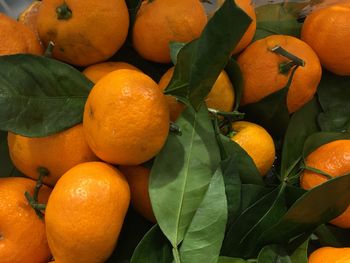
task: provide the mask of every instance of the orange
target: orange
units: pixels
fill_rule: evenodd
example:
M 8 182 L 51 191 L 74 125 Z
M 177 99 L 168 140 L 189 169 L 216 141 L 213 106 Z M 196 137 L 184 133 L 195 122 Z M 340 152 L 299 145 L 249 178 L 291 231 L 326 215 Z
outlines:
M 37 34 L 38 34 L 37 29 L 37 19 L 40 7 L 42 2 L 40 1 L 34 1 L 19 15 L 18 20 L 19 22 L 27 26 L 34 32 Z
M 350 49 L 348 45 L 350 42 L 350 30 L 349 32 L 350 23 L 349 19 L 350 15 L 350 0 L 342 1 L 341 2 L 313 12 L 313 13 L 307 16 L 302 28 L 301 39 L 303 40 L 311 46 L 318 56 L 323 66 L 330 71 L 339 75 L 350 75 Z
M 36 182 L 26 178 L 18 178 L 12 177 L 10 178 L 0 178 L 0 258 L 1 263 L 30 263 L 47 262 L 50 258 L 50 251 L 47 242 L 45 230 L 45 224 L 43 220 L 38 217 L 34 210 L 29 204 L 24 195 L 27 190 L 32 196 Z M 44 186 L 40 189 L 38 201 L 41 203 L 46 203 L 51 190 L 48 187 Z
M 34 179 L 38 179 L 38 168 L 42 167 L 47 169 L 49 172 L 49 176 L 43 178 L 44 183 L 53 186 L 62 175 L 71 168 L 76 165 L 83 162 L 97 160 L 97 158 L 90 149 L 85 141 L 82 123 L 71 128 L 56 134 L 45 137 L 37 138 L 31 138 L 8 132 L 8 141 L 10 156 L 15 166 L 25 175 Z
M 142 166 L 120 166 L 119 169 L 125 176 L 129 184 L 131 193 L 131 202 L 136 211 L 137 211 L 143 216 L 151 222 L 156 223 L 156 219 L 154 215 L 152 207 L 148 189 L 149 183 L 150 169 L 146 168 Z
M 280 67 L 291 60 L 270 50 L 278 45 L 290 53 L 304 60 L 305 66 L 299 66 L 294 75 L 287 97 L 287 104 L 289 112 L 294 112 L 300 108 L 306 103 L 311 100 L 316 91 L 321 78 L 322 71 L 320 63 L 316 54 L 306 43 L 294 37 L 282 35 L 273 35 L 254 42 L 245 49 L 238 58 L 238 63 L 241 69 L 243 78 L 244 85 L 241 104 L 244 105 L 257 102 L 269 95 L 277 91 L 286 86 L 292 70 L 286 74 L 280 71 Z
M 37 55 L 41 55 L 43 52 L 42 48 L 34 32 L 31 31 L 31 29 L 24 25 L 1 13 L 0 14 L 0 55 L 9 55 L 23 53 L 28 53 Z
M 131 69 L 135 70 L 140 71 L 139 69 L 132 65 L 125 62 L 102 62 L 104 63 L 100 63 L 92 65 L 84 69 L 83 74 L 93 82 L 95 83 L 99 80 L 104 76 L 113 71 L 120 69 Z
M 239 8 L 240 8 L 252 19 L 251 23 L 239 42 L 234 49 L 232 53 L 233 54 L 237 54 L 239 53 L 250 44 L 253 39 L 254 36 L 256 31 L 256 15 L 254 6 L 252 0 L 235 0 L 235 2 Z M 224 0 L 218 0 L 217 4 L 219 8 L 224 2 Z
M 165 143 L 169 129 L 169 112 L 165 98 L 158 86 L 151 78 L 144 74 L 135 70 L 121 69 L 110 73 L 99 81 L 93 88 L 88 97 L 85 107 L 83 121 L 84 130 L 88 144 L 96 155 L 101 159 L 109 163 L 127 165 L 135 165 L 140 164 L 152 158 L 158 153 Z
M 308 263 L 346 263 L 350 262 L 350 248 L 345 247 L 341 248 L 329 247 L 323 247 L 316 250 L 309 256 Z
M 220 111 L 229 112 L 233 110 L 234 103 L 235 99 L 235 95 L 233 86 L 226 72 L 222 71 L 213 86 L 211 90 L 206 99 L 206 103 L 209 108 L 212 108 Z M 175 97 L 168 95 L 166 98 L 169 106 L 170 114 L 170 120 L 175 121 L 184 109 L 185 105 L 181 102 L 177 101 Z M 163 75 L 159 82 L 159 86 L 161 90 L 165 90 L 169 83 L 173 75 L 174 67 L 172 67 Z
M 74 65 L 85 66 L 106 60 L 114 54 L 123 44 L 127 36 L 129 24 L 129 15 L 125 0 L 106 0 L 102 1 L 88 0 L 46 0 L 42 2 L 37 20 L 38 31 L 40 38 L 46 47 L 50 41 L 54 42 L 53 57 Z
M 332 142 L 324 144 L 311 153 L 306 159 L 305 164 L 309 167 L 315 168 L 324 172 L 328 174 L 333 177 L 345 175 L 350 173 L 350 140 L 337 140 Z M 327 181 L 327 178 L 323 175 L 310 171 L 306 170 L 302 175 L 300 179 L 300 184 L 302 188 L 308 190 Z M 344 213 L 339 216 L 331 221 L 330 223 L 342 228 L 350 228 L 350 205 Z
M 67 263 L 88 263 L 105 262 L 107 258 L 111 255 L 116 244 L 130 201 L 130 192 L 128 184 L 122 173 L 110 165 L 100 162 L 87 162 L 74 167 L 64 174 L 57 183 L 48 201 L 46 211 L 46 228 L 48 243 L 56 262 Z
M 268 132 L 262 127 L 256 124 L 250 122 L 242 121 L 239 121 L 232 123 L 232 128 L 235 133 L 230 139 L 235 142 L 241 146 L 248 154 L 252 159 L 261 175 L 264 176 L 271 168 L 274 162 L 275 158 L 275 147 L 274 142 L 272 138 Z
M 161 63 L 167 63 L 171 62 L 169 44 L 171 41 L 182 42 L 188 42 L 199 37 L 207 22 L 207 17 L 204 8 L 199 0 L 179 0 L 175 1 L 171 0 L 155 0 L 151 1 L 143 1 L 137 14 L 132 33 L 133 46 L 142 57 L 148 60 Z

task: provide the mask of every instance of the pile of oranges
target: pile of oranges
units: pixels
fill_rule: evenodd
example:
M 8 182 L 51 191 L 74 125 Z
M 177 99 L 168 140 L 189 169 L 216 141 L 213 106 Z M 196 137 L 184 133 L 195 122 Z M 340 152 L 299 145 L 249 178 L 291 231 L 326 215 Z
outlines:
M 16 21 L 0 13 L 0 55 L 25 54 L 43 55 L 49 50 L 52 58 L 83 68 L 82 73 L 95 84 L 89 95 L 84 109 L 83 122 L 62 132 L 39 138 L 31 138 L 8 132 L 8 143 L 10 156 L 16 168 L 24 174 L 27 178 L 0 178 L 0 263 L 34 263 L 49 262 L 53 257 L 56 263 L 104 262 L 114 251 L 130 201 L 137 211 L 151 222 L 156 223 L 148 192 L 150 169 L 142 166 L 160 152 L 168 137 L 170 122 L 175 122 L 187 106 L 174 97 L 162 94 L 173 76 L 174 67 L 170 67 L 158 83 L 133 65 L 120 61 L 108 61 L 124 44 L 129 36 L 133 47 L 143 59 L 159 63 L 171 63 L 169 42 L 189 42 L 199 37 L 207 23 L 208 17 L 200 0 L 164 0 L 142 1 L 133 24 L 130 23 L 129 11 L 124 0 L 45 0 L 35 1 Z M 318 10 L 307 17 L 303 26 L 301 38 L 283 35 L 274 35 L 252 42 L 256 28 L 256 18 L 254 8 L 250 0 L 236 0 L 236 4 L 250 16 L 252 22 L 239 43 L 232 51 L 242 71 L 244 89 L 240 105 L 255 103 L 284 87 L 291 76 L 294 62 L 277 52 L 275 47 L 280 47 L 302 60 L 304 64 L 296 68 L 287 98 L 287 106 L 290 113 L 295 112 L 312 99 L 315 94 L 322 75 L 322 67 L 338 75 L 350 76 L 350 33 L 349 29 L 350 1 L 346 1 Z M 245 121 L 238 121 L 231 124 L 233 132 L 230 137 L 246 151 L 254 162 L 261 176 L 266 176 L 275 161 L 275 145 L 272 137 L 262 126 Z M 334 176 L 339 176 L 350 173 L 350 140 L 338 140 L 322 146 L 309 155 L 306 164 Z M 232 112 L 236 102 L 235 88 L 227 74 L 223 69 L 206 99 L 207 107 L 223 112 Z M 322 174 L 307 171 L 301 177 L 301 188 L 310 189 L 328 180 Z M 350 229 L 350 207 L 340 216 L 332 220 L 331 224 Z M 320 251 L 310 257 L 310 262 L 321 262 L 313 258 L 324 257 Z

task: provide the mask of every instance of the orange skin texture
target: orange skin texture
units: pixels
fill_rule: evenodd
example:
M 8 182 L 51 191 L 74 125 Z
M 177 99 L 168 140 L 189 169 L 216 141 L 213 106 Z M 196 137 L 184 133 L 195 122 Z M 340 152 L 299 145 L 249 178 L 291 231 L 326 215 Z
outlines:
M 278 45 L 305 61 L 305 66 L 297 69 L 294 75 L 287 97 L 287 105 L 289 112 L 295 112 L 306 103 L 311 100 L 316 91 L 321 78 L 322 72 L 321 66 L 318 58 L 314 51 L 304 42 L 294 37 L 282 35 L 273 35 L 257 41 L 247 47 L 241 54 L 237 60 L 242 72 L 244 89 L 243 90 L 241 105 L 244 105 L 257 102 L 269 95 L 285 87 L 292 71 L 291 69 L 288 74 L 283 74 L 279 72 L 279 65 L 290 60 L 278 54 L 271 51 L 272 48 Z
M 42 47 L 35 33 L 28 27 L 16 21 L 2 13 L 0 13 L 0 55 L 10 55 L 24 53 L 28 54 L 41 55 L 43 51 Z
M 251 0 L 235 0 L 236 4 L 252 19 L 252 21 L 248 28 L 239 42 L 232 52 L 233 54 L 237 54 L 239 53 L 249 45 L 253 39 L 254 36 L 256 31 L 256 16 L 255 9 Z
M 106 60 L 114 54 L 122 46 L 126 39 L 129 26 L 129 16 L 127 7 L 124 0 L 107 0 L 103 1 L 87 0 L 44 0 L 41 5 L 37 19 L 38 31 L 40 38 L 46 47 L 51 40 L 55 45 L 53 49 L 53 57 L 74 65 L 85 66 Z M 65 2 L 72 12 L 72 16 L 66 20 L 59 20 L 57 16 L 56 8 L 60 7 Z
M 149 183 L 150 169 L 146 168 L 142 166 L 120 166 L 119 169 L 125 176 L 129 184 L 131 193 L 131 202 L 136 211 L 137 211 L 144 217 L 148 220 L 154 223 L 157 222 L 153 211 L 150 198 L 148 189 Z
M 37 34 L 38 34 L 37 29 L 37 19 L 40 7 L 42 2 L 40 1 L 33 1 L 19 16 L 17 21 L 27 26 L 34 32 Z
M 169 44 L 171 41 L 182 42 L 189 42 L 199 37 L 207 22 L 207 16 L 204 8 L 199 0 L 180 0 L 176 1 L 170 0 L 156 0 L 152 1 L 143 1 L 136 18 L 132 33 L 133 45 L 137 52 L 145 59 L 161 63 L 167 63 L 171 62 Z
M 45 137 L 37 138 L 32 138 L 26 137 L 9 132 L 8 135 L 8 141 L 10 156 L 17 169 L 27 176 L 33 179 L 37 179 L 39 175 L 38 170 L 39 167 L 44 167 L 50 172 L 49 176 L 45 176 L 43 180 L 45 184 L 53 186 L 62 175 L 71 168 L 80 163 L 98 160 L 98 159 L 90 149 L 85 139 L 82 123 L 71 128 L 59 133 Z
M 302 28 L 301 39 L 311 46 L 318 56 L 323 66 L 330 71 L 339 75 L 350 75 L 350 51 L 349 47 L 350 39 L 350 30 L 349 32 L 350 23 L 349 19 L 350 15 L 350 1 L 347 0 L 316 11 L 307 16 Z
M 89 263 L 104 262 L 111 254 L 116 244 L 130 201 L 130 192 L 128 184 L 122 173 L 112 166 L 101 162 L 88 162 L 75 166 L 63 175 L 57 183 L 49 199 L 46 210 L 46 229 L 48 242 L 51 250 L 56 262 L 69 263 Z
M 92 65 L 84 69 L 83 74 L 94 83 L 95 83 L 110 72 L 121 69 L 130 69 L 140 71 L 139 69 L 132 65 L 128 63 L 124 62 L 102 62 L 104 63 L 100 63 Z
M 252 159 L 261 175 L 261 176 L 265 176 L 266 174 L 271 168 L 275 159 L 275 147 L 274 142 L 272 138 L 268 132 L 262 127 L 256 124 L 244 121 L 239 121 L 232 123 L 232 127 L 236 134 L 231 137 L 231 140 L 239 144 L 248 154 Z
M 341 248 L 329 247 L 323 247 L 316 250 L 309 256 L 308 263 L 346 263 L 350 262 L 350 248 L 345 247 Z
M 6 178 L 0 178 L 0 257 L 2 263 L 31 263 L 46 262 L 52 257 L 47 242 L 44 221 L 37 216 L 34 210 L 29 204 L 24 195 L 27 190 L 32 196 L 33 194 L 36 182 L 30 179 L 17 177 L 10 177 Z M 46 203 L 52 189 L 44 186 L 40 189 L 38 199 L 39 203 Z
M 138 165 L 154 157 L 162 148 L 167 138 L 169 130 L 169 110 L 164 96 L 155 82 L 149 77 L 143 73 L 134 70 L 122 69 L 113 72 L 102 78 L 93 88 L 88 97 L 85 107 L 83 121 L 84 130 L 87 142 L 95 154 L 101 159 L 109 163 L 125 165 Z
M 221 111 L 228 112 L 232 111 L 235 101 L 235 97 L 234 88 L 226 72 L 222 71 L 214 84 L 205 101 L 208 107 Z M 185 105 L 177 100 L 176 98 L 170 95 L 166 95 L 166 99 L 169 107 L 170 113 L 170 117 L 171 121 L 176 121 L 176 120 L 184 109 L 185 109 Z M 174 67 L 171 67 L 162 77 L 159 82 L 159 86 L 163 92 L 168 85 L 173 75 L 174 71 Z
M 307 157 L 305 162 L 306 166 L 318 169 L 328 174 L 333 177 L 345 175 L 350 173 L 350 140 L 337 140 L 332 142 L 325 144 L 321 146 L 314 151 Z M 320 174 L 310 171 L 306 170 L 302 175 L 300 179 L 300 184 L 302 188 L 308 190 L 327 181 L 326 177 Z M 329 222 L 341 228 L 350 228 L 350 205 L 341 215 Z

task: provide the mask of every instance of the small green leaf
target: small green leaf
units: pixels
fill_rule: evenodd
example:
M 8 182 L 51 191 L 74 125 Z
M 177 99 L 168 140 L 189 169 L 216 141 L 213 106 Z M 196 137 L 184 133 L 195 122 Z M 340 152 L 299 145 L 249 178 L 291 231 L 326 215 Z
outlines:
M 233 141 L 229 138 L 225 136 L 220 134 L 218 137 L 219 142 L 222 149 L 222 159 L 224 160 L 228 158 L 231 158 L 236 160 L 237 167 L 240 178 L 243 184 L 254 184 L 263 185 L 263 181 L 252 159 L 237 143 Z
M 344 176 L 336 177 L 308 191 L 301 197 L 290 207 L 285 215 L 275 224 L 270 227 L 259 239 L 259 244 L 264 245 L 274 243 L 283 243 L 306 232 L 310 232 L 317 228 L 318 226 L 327 222 L 342 213 L 346 209 L 349 204 L 350 197 L 350 193 L 348 190 L 350 187 L 350 175 L 346 175 Z
M 238 258 L 234 258 L 221 256 L 218 261 L 218 263 L 240 263 L 257 262 L 255 261 L 247 261 L 243 259 Z
M 350 97 L 350 76 L 338 76 L 329 72 L 324 70 L 322 74 L 322 78 L 317 92 L 318 94 L 319 101 L 323 109 L 324 113 L 321 113 L 318 120 L 322 131 L 335 132 L 342 132 L 350 130 L 350 103 L 349 105 Z
M 0 178 L 2 177 L 19 176 L 23 176 L 23 174 L 16 169 L 11 160 L 9 153 L 7 139 L 7 132 L 0 131 Z
M 219 256 L 222 243 L 224 237 L 227 218 L 227 205 L 225 193 L 225 187 L 221 169 L 220 166 L 213 176 L 202 202 L 199 206 L 187 231 L 180 248 L 180 257 L 182 263 L 200 263 L 204 262 L 209 263 L 217 263 Z
M 313 134 L 309 136 L 305 142 L 303 149 L 303 156 L 304 160 L 306 159 L 309 154 L 321 146 L 330 142 L 337 140 L 350 140 L 350 133 L 340 133 L 332 132 L 334 133 L 328 132 L 319 132 Z
M 280 217 L 286 212 L 285 201 L 285 194 L 284 190 L 286 188 L 282 185 L 263 197 L 251 206 L 246 209 L 229 228 L 226 235 L 222 249 L 222 254 L 228 256 L 233 256 L 247 258 L 253 257 L 256 251 L 258 238 L 264 231 L 277 222 Z
M 285 135 L 283 147 L 282 152 L 281 173 L 282 179 L 292 176 L 291 172 L 301 159 L 302 155 L 303 148 L 305 141 L 309 135 L 318 131 L 319 129 L 317 123 L 317 116 L 320 110 L 316 100 L 313 99 L 299 110 L 293 114 L 290 121 Z
M 185 43 L 179 42 L 175 42 L 171 41 L 169 45 L 170 47 L 170 53 L 171 59 L 174 65 L 176 65 L 177 61 L 177 57 L 179 52 L 180 52 L 181 48 L 182 48 L 187 44 Z
M 178 119 L 176 124 L 181 128 L 182 136 L 170 134 L 165 145 L 155 160 L 151 171 L 149 191 L 153 209 L 159 225 L 175 249 L 181 243 L 197 209 L 201 202 L 206 192 L 212 177 L 220 162 L 220 155 L 218 146 L 216 141 L 214 129 L 208 113 L 207 108 L 203 105 L 197 113 L 192 107 L 188 106 Z
M 318 237 L 319 241 L 322 246 L 341 247 L 350 247 L 350 238 L 349 240 L 350 233 L 350 229 L 344 229 L 330 225 L 320 225 L 314 232 L 317 237 Z
M 268 263 L 266 262 L 273 263 L 292 263 L 292 262 L 287 252 L 282 246 L 274 245 L 269 245 L 264 247 L 263 247 L 258 256 L 258 260 L 257 263 Z
M 156 225 L 150 229 L 143 238 L 136 248 L 130 262 L 133 263 L 172 263 L 173 259 L 171 245 L 163 234 L 161 230 L 158 225 Z
M 56 60 L 32 55 L 14 55 L 10 56 L 0 56 L 0 130 L 11 131 L 15 133 L 30 137 L 37 137 L 46 136 L 63 130 L 73 126 L 82 121 L 82 118 L 85 102 L 93 84 L 78 71 L 72 67 Z
M 294 36 L 299 38 L 301 30 L 302 24 L 297 21 L 298 15 L 302 8 L 308 5 L 304 2 L 300 3 L 294 2 L 283 2 L 275 4 L 268 4 L 256 7 L 257 24 L 257 28 L 256 33 L 254 37 L 254 41 L 264 38 L 270 35 L 275 35 L 277 34 Z
M 308 263 L 308 250 L 309 238 L 308 238 L 290 255 L 291 262 L 294 263 Z
M 227 0 L 208 22 L 199 39 L 193 41 L 184 46 L 180 51 L 177 57 L 177 62 L 172 79 L 166 89 L 165 93 L 175 96 L 181 101 L 189 103 L 197 110 L 209 93 L 218 76 L 229 60 L 230 54 L 249 26 L 251 22 L 251 18 L 235 5 L 235 1 Z

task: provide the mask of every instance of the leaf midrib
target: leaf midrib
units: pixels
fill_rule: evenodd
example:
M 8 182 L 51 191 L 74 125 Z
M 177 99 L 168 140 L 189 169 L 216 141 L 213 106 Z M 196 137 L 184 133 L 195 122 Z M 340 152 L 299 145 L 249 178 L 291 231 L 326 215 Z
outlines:
M 189 164 L 190 162 L 193 145 L 193 139 L 195 135 L 196 125 L 197 114 L 196 113 L 194 117 L 193 128 L 191 138 L 191 142 L 189 150 L 189 155 L 187 161 L 186 160 L 185 179 L 184 184 L 182 189 L 183 189 L 181 197 L 179 212 L 177 215 L 176 229 L 175 242 L 174 247 L 177 247 L 178 243 L 179 227 L 180 221 L 180 217 L 183 207 L 184 199 L 184 195 L 187 184 L 187 180 L 189 168 Z

